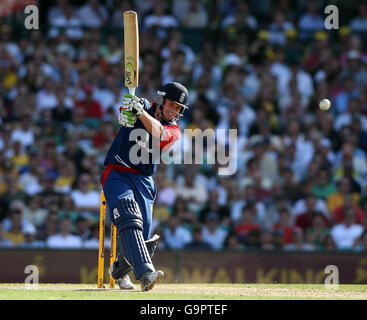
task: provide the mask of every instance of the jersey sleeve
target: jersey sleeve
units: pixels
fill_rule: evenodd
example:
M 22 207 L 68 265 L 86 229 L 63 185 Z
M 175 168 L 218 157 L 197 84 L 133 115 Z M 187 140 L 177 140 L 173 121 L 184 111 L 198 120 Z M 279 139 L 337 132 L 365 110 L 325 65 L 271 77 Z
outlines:
M 175 123 L 174 125 L 163 125 L 163 132 L 160 143 L 160 149 L 163 151 L 169 151 L 175 142 L 179 139 L 181 134 L 180 129 Z
M 141 98 L 142 102 L 143 100 L 144 106 L 144 110 L 149 110 L 152 106 L 150 102 L 145 98 Z

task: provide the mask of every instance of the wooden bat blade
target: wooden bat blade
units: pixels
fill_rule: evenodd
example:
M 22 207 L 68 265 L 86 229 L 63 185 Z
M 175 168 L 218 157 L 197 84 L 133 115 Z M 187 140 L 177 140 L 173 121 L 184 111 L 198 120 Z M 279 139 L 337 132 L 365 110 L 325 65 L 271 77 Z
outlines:
M 135 88 L 138 87 L 139 75 L 139 44 L 138 21 L 136 12 L 132 11 L 126 11 L 123 13 L 124 25 L 124 47 L 125 57 L 124 66 L 125 86 L 129 88 L 130 93 L 135 91 Z

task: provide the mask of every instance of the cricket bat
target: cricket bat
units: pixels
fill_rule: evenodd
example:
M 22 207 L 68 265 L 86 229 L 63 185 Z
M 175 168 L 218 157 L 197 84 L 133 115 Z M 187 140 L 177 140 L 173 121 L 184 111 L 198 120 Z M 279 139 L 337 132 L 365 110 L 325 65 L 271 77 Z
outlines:
M 125 85 L 128 89 L 130 94 L 135 95 L 135 90 L 138 86 L 139 74 L 139 39 L 138 24 L 137 13 L 133 11 L 126 11 L 123 13 L 124 25 L 124 51 L 125 57 L 124 61 L 125 81 Z

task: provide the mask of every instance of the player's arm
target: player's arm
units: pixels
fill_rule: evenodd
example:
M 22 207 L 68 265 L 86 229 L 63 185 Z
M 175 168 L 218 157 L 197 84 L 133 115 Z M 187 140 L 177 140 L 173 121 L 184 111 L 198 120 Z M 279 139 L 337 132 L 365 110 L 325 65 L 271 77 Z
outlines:
M 163 151 L 168 151 L 173 145 L 180 137 L 180 130 L 177 124 L 163 125 L 156 119 L 150 115 L 145 111 L 143 112 L 139 117 L 148 132 L 152 134 L 153 137 L 159 139 L 160 149 Z
M 163 135 L 164 129 L 163 125 L 156 119 L 150 115 L 149 115 L 144 109 L 142 113 L 139 117 L 139 118 L 148 132 L 154 137 L 160 139 L 161 139 L 162 135 Z

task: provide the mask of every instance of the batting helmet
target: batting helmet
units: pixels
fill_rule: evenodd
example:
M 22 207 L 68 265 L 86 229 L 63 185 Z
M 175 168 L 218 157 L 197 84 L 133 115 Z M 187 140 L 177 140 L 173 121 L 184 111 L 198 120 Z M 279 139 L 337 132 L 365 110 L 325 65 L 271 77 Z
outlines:
M 181 109 L 175 119 L 176 120 L 177 120 L 182 116 L 184 111 L 188 108 L 188 91 L 182 84 L 175 82 L 170 82 L 166 84 L 158 91 L 157 92 L 157 103 L 162 106 L 164 105 L 165 99 L 168 99 L 174 102 L 180 106 L 181 106 Z

